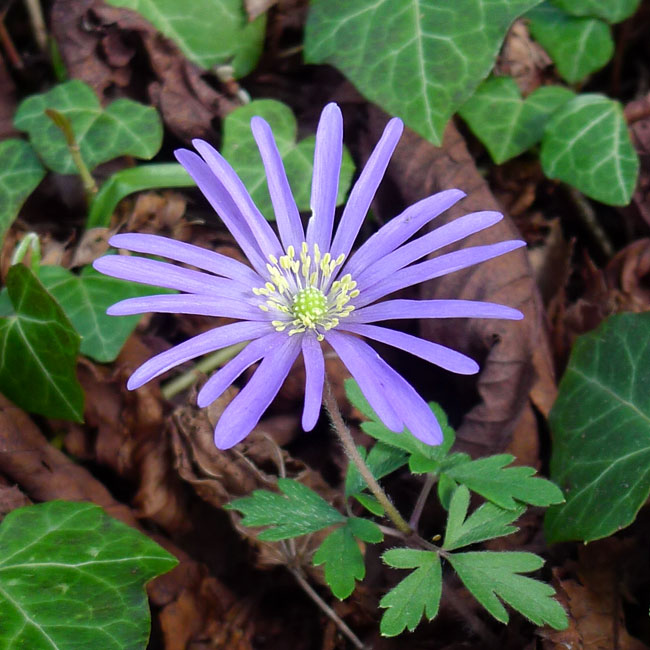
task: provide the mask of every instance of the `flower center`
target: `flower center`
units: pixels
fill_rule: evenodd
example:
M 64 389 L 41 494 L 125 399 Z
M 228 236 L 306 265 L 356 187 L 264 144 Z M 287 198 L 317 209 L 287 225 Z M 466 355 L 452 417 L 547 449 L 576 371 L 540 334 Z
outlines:
M 334 281 L 335 270 L 343 264 L 346 256 L 340 255 L 335 261 L 328 252 L 322 256 L 318 244 L 313 244 L 311 252 L 307 243 L 303 242 L 298 256 L 293 246 L 289 246 L 286 254 L 277 259 L 274 255 L 269 255 L 267 266 L 270 278 L 264 287 L 254 288 L 253 294 L 266 297 L 258 305 L 262 310 L 268 312 L 272 310 L 278 313 L 278 319 L 271 322 L 277 331 L 283 331 L 289 327 L 289 336 L 311 329 L 321 341 L 324 337 L 323 332 L 337 326 L 341 319 L 349 315 L 355 307 L 349 302 L 360 294 L 349 273 Z

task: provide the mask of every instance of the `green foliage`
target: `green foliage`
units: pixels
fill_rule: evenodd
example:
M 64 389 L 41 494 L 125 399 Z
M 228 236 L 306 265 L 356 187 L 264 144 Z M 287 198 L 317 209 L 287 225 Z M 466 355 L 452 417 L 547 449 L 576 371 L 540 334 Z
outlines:
M 253 70 L 261 53 L 265 33 L 266 15 L 262 15 L 249 24 L 241 0 L 192 0 L 192 2 L 181 4 L 176 0 L 108 0 L 109 4 L 134 10 L 141 14 L 166 36 L 173 40 L 187 58 L 203 68 L 209 68 L 224 64 L 232 64 L 235 77 L 242 77 Z
M 194 181 L 179 163 L 152 163 L 131 168 L 123 169 L 110 176 L 102 186 L 91 202 L 86 227 L 88 229 L 98 227 L 108 227 L 113 213 L 119 202 L 128 195 L 144 190 L 168 188 L 191 187 L 195 186 Z
M 650 494 L 650 321 L 650 313 L 628 314 L 611 316 L 595 330 L 578 338 L 573 348 L 568 366 L 560 384 L 558 397 L 549 417 L 553 433 L 552 478 L 565 489 L 566 504 L 550 509 L 546 517 L 546 532 L 550 541 L 579 540 L 589 541 L 608 536 L 631 523 Z
M 501 601 L 508 604 L 538 626 L 547 624 L 556 629 L 565 629 L 568 625 L 568 619 L 562 606 L 553 598 L 554 590 L 549 585 L 519 574 L 538 570 L 543 564 L 543 560 L 534 554 L 523 552 L 468 552 L 449 554 L 448 560 L 465 585 L 489 613 L 501 622 L 508 623 L 509 616 Z
M 362 94 L 388 112 L 402 117 L 407 125 L 435 144 L 440 144 L 444 128 L 450 117 L 471 95 L 481 81 L 489 74 L 508 28 L 516 18 L 538 4 L 540 0 L 410 0 L 403 2 L 385 0 L 369 3 L 365 0 L 311 0 L 305 36 L 305 57 L 308 63 L 331 63 L 349 78 Z
M 548 2 L 545 2 L 528 13 L 530 33 L 546 50 L 555 64 L 559 73 L 567 82 L 574 83 L 580 81 L 606 64 L 614 54 L 614 43 L 609 26 L 598 18 L 571 16 Z
M 416 569 L 382 597 L 380 607 L 387 609 L 382 618 L 380 625 L 381 634 L 389 637 L 399 635 L 406 627 L 410 632 L 415 629 L 424 615 L 430 620 L 434 618 L 438 612 L 442 588 L 442 573 L 440 559 L 436 552 L 404 548 L 397 548 L 385 552 L 382 557 L 383 561 L 391 567 L 402 569 Z
M 584 94 L 576 97 L 557 110 L 549 120 L 542 143 L 541 162 L 547 176 L 571 184 L 590 197 L 609 205 L 624 205 L 629 203 L 636 184 L 639 167 L 638 157 L 631 142 L 627 127 L 620 104 L 599 94 Z
M 125 342 L 140 320 L 140 315 L 117 318 L 106 315 L 107 308 L 117 301 L 128 298 L 167 292 L 158 288 L 154 288 L 110 277 L 97 272 L 90 266 L 84 267 L 78 275 L 58 266 L 43 266 L 39 268 L 38 277 L 48 291 L 59 304 L 81 338 L 80 352 L 85 355 L 99 362 L 110 362 L 116 358 Z
M 341 600 L 347 598 L 353 591 L 355 587 L 355 580 L 362 580 L 365 576 L 365 567 L 364 558 L 358 543 L 357 539 L 371 543 L 380 543 L 383 539 L 383 535 L 377 525 L 370 521 L 359 518 L 349 518 L 343 526 L 337 528 L 327 536 L 312 558 L 314 566 L 325 565 L 325 578 L 333 594 Z
M 315 532 L 335 524 L 345 522 L 347 519 L 315 492 L 306 486 L 292 479 L 278 478 L 278 487 L 283 494 L 262 490 L 255 490 L 251 496 L 237 499 L 227 504 L 226 508 L 240 511 L 244 516 L 241 521 L 242 525 L 252 527 L 269 526 L 258 535 L 259 539 L 267 541 L 277 541 Z
M 611 23 L 617 23 L 632 15 L 636 11 L 642 0 L 551 0 L 552 4 L 570 14 L 576 16 L 593 16 L 601 18 Z
M 310 136 L 297 142 L 297 124 L 293 112 L 286 104 L 273 100 L 256 100 L 233 111 L 227 116 L 224 122 L 222 154 L 231 164 L 243 181 L 257 206 L 267 219 L 271 220 L 275 218 L 267 186 L 264 168 L 254 139 L 251 132 L 250 123 L 252 117 L 259 116 L 263 118 L 270 124 L 299 210 L 304 211 L 310 208 L 311 182 L 315 144 L 315 136 Z M 338 204 L 344 203 L 355 169 L 354 164 L 348 150 L 344 147 L 339 185 Z
M 38 185 L 44 176 L 45 171 L 34 151 L 27 142 L 17 139 L 6 139 L 0 143 L 0 159 L 2 163 L 0 170 L 0 246 L 6 232 L 16 217 L 25 200 Z
M 150 539 L 132 528 L 110 517 L 99 507 L 91 504 L 53 501 L 14 510 L 7 515 L 0 526 L 0 609 L 3 615 L 0 630 L 0 646 L 6 650 L 43 650 L 79 648 L 101 648 L 105 650 L 144 650 L 149 636 L 150 616 L 144 585 L 152 578 L 172 569 L 178 561 Z
M 31 143 L 47 167 L 61 174 L 77 173 L 63 133 L 45 113 L 45 109 L 54 109 L 68 120 L 76 138 L 84 162 L 91 169 L 102 163 L 123 155 L 129 155 L 139 158 L 149 159 L 159 151 L 162 139 L 162 125 L 157 111 L 153 108 L 128 99 L 117 99 L 104 110 L 100 105 L 98 98 L 90 87 L 77 79 L 56 86 L 46 93 L 31 96 L 22 101 L 13 120 L 16 128 L 28 132 Z
M 524 152 L 541 140 L 546 124 L 551 114 L 574 96 L 574 92 L 559 86 L 545 86 L 536 90 L 523 100 L 516 83 L 511 77 L 493 77 L 482 83 L 468 102 L 461 107 L 459 114 L 468 124 L 474 133 L 485 145 L 495 162 L 499 164 Z
M 17 405 L 28 411 L 49 417 L 82 421 L 84 396 L 75 371 L 80 339 L 62 309 L 28 268 L 19 263 L 10 268 L 6 278 L 6 293 L 2 303 L 0 325 L 0 390 Z

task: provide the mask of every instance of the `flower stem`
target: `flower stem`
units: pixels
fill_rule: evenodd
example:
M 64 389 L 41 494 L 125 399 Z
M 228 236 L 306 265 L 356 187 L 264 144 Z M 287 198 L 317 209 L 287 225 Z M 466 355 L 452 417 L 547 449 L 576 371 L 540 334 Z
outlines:
M 409 522 L 411 526 L 414 530 L 417 530 L 419 522 L 424 506 L 432 488 L 437 480 L 437 475 L 430 473 L 428 473 L 418 498 Z
M 392 503 L 375 478 L 358 451 L 351 434 L 343 419 L 329 382 L 326 375 L 323 396 L 323 403 L 329 415 L 332 425 L 340 440 L 348 457 L 356 466 L 370 490 L 383 508 L 386 515 L 400 531 L 406 535 L 411 535 L 413 531 Z

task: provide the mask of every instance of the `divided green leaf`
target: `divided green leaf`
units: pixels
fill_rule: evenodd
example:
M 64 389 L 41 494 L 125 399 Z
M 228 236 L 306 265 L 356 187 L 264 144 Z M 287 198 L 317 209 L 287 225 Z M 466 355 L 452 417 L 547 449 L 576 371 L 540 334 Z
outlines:
M 189 60 L 206 69 L 225 64 L 232 65 L 236 79 L 242 77 L 253 71 L 261 53 L 265 34 L 266 14 L 261 15 L 249 23 L 241 0 L 193 0 L 189 3 L 181 4 L 176 0 L 108 0 L 108 4 L 118 7 L 128 8 L 139 13 L 154 25 L 160 32 L 172 40 Z
M 348 597 L 353 591 L 355 587 L 355 580 L 361 581 L 365 576 L 365 567 L 364 558 L 356 539 L 371 543 L 380 543 L 383 539 L 383 535 L 378 526 L 371 521 L 359 518 L 349 518 L 345 525 L 336 529 L 326 537 L 312 558 L 315 566 L 324 565 L 326 581 L 334 595 L 342 600 Z
M 104 109 L 92 89 L 80 80 L 72 80 L 54 87 L 49 92 L 30 96 L 20 103 L 14 119 L 15 128 L 28 132 L 32 145 L 46 165 L 53 171 L 63 174 L 73 174 L 77 171 L 62 132 L 45 113 L 45 109 L 55 109 L 68 120 L 76 138 L 84 162 L 91 169 L 102 163 L 124 155 L 130 155 L 137 158 L 150 159 L 158 152 L 162 141 L 162 127 L 160 118 L 155 108 L 127 99 L 118 99 Z
M 549 625 L 555 629 L 565 629 L 568 625 L 567 615 L 562 607 L 553 597 L 554 591 L 550 585 L 519 574 L 538 570 L 543 564 L 543 560 L 534 554 L 523 552 L 468 552 L 449 554 L 448 560 L 467 588 L 491 615 L 503 623 L 508 623 L 509 615 L 501 601 L 508 604 L 538 626 Z
M 629 203 L 636 184 L 639 168 L 639 160 L 630 138 L 621 105 L 617 102 L 599 94 L 582 94 L 571 100 L 554 113 L 547 124 L 542 142 L 541 159 L 545 174 L 550 178 L 558 179 L 572 185 L 590 197 L 609 205 L 625 205 Z
M 614 43 L 609 25 L 597 18 L 571 16 L 548 2 L 545 2 L 528 13 L 530 32 L 534 39 L 539 42 L 548 53 L 555 64 L 560 75 L 570 83 L 578 82 L 607 64 L 614 52 Z
M 369 3 L 365 0 L 311 0 L 305 35 L 305 58 L 308 63 L 330 63 L 346 75 L 365 97 L 378 104 L 389 113 L 401 116 L 407 125 L 435 144 L 440 144 L 445 125 L 458 108 L 469 98 L 478 85 L 490 72 L 508 29 L 515 19 L 538 4 L 540 0 L 410 0 L 403 2 L 385 0 Z
M 142 285 L 106 276 L 96 271 L 90 266 L 84 267 L 78 275 L 58 266 L 42 266 L 39 270 L 39 279 L 52 296 L 56 299 L 81 338 L 81 353 L 99 362 L 109 362 L 114 360 L 141 317 L 140 315 L 116 318 L 106 314 L 106 309 L 117 301 L 128 298 L 168 292 L 167 290 Z
M 17 139 L 6 139 L 0 143 L 0 159 L 2 163 L 0 170 L 0 246 L 5 234 L 17 216 L 24 202 L 39 184 L 45 175 L 45 170 L 39 160 L 31 146 L 25 141 Z
M 310 209 L 310 193 L 315 143 L 315 136 L 310 136 L 297 142 L 297 123 L 291 108 L 281 102 L 274 100 L 257 100 L 236 109 L 229 114 L 224 121 L 222 154 L 229 161 L 244 183 L 255 203 L 266 218 L 272 221 L 275 217 L 266 182 L 266 174 L 250 126 L 251 117 L 260 116 L 270 124 L 299 210 L 305 211 Z M 344 146 L 337 203 L 341 204 L 345 201 L 355 169 L 354 163 L 348 151 Z
M 574 96 L 574 92 L 559 86 L 545 86 L 536 90 L 523 101 L 516 82 L 510 77 L 493 77 L 482 83 L 471 98 L 460 108 L 459 113 L 468 124 L 474 133 L 485 145 L 495 162 L 499 164 L 524 152 L 541 140 L 545 126 L 551 114 L 558 108 Z
M 366 455 L 366 450 L 360 446 L 358 448 L 359 452 L 364 459 L 373 476 L 378 480 L 400 468 L 408 462 L 408 455 L 399 449 L 383 443 L 377 442 Z M 349 463 L 348 465 L 345 483 L 345 497 L 355 497 L 367 487 L 365 482 L 359 471 L 354 463 Z
M 31 271 L 21 263 L 10 268 L 6 278 L 6 287 L 8 298 L 3 300 L 0 324 L 0 390 L 20 408 L 49 417 L 82 421 L 84 397 L 82 389 L 76 377 L 76 360 L 79 348 L 80 339 L 64 312 Z
M 110 517 L 99 507 L 91 504 L 54 501 L 13 510 L 7 515 L 0 526 L 0 610 L 3 614 L 0 629 L 0 646 L 9 650 L 28 648 L 32 650 L 66 650 L 72 648 L 101 648 L 105 650 L 144 650 L 149 637 L 150 615 L 144 586 L 152 578 L 172 569 L 178 563 L 175 558 L 140 532 Z
M 380 607 L 387 609 L 382 618 L 380 625 L 381 634 L 390 637 L 398 635 L 405 629 L 413 632 L 424 615 L 429 620 L 434 618 L 438 612 L 442 588 L 442 573 L 440 559 L 435 552 L 403 548 L 397 548 L 385 552 L 382 557 L 385 563 L 394 568 L 415 570 L 384 595 L 380 602 Z
M 553 483 L 540 477 L 534 477 L 535 469 L 525 466 L 504 467 L 514 461 L 514 456 L 507 454 L 500 454 L 463 463 L 445 469 L 445 473 L 457 482 L 465 485 L 475 492 L 497 505 L 508 510 L 518 509 L 521 502 L 537 506 L 546 506 L 563 502 L 564 498 L 561 490 Z
M 549 509 L 546 516 L 546 533 L 550 541 L 579 540 L 590 541 L 608 536 L 630 524 L 650 494 L 650 338 L 650 313 L 628 313 L 609 317 L 595 330 L 577 338 L 565 373 L 560 383 L 558 397 L 550 415 L 554 443 L 551 464 L 551 477 L 565 490 L 566 504 Z
M 522 504 L 513 510 L 507 510 L 488 502 L 482 505 L 467 518 L 467 514 L 470 498 L 470 492 L 466 486 L 461 485 L 456 490 L 451 498 L 445 536 L 443 546 L 444 550 L 452 550 L 490 539 L 505 536 L 517 531 L 517 527 L 510 524 L 521 516 L 526 509 Z
M 552 4 L 570 14 L 576 16 L 592 16 L 601 18 L 610 23 L 617 23 L 632 15 L 636 11 L 642 0 L 551 0 Z
M 225 506 L 227 509 L 238 510 L 244 515 L 241 521 L 243 525 L 250 527 L 269 526 L 259 534 L 258 539 L 266 541 L 277 541 L 312 533 L 332 525 L 345 522 L 346 518 L 315 492 L 306 486 L 292 479 L 278 478 L 278 487 L 283 494 L 262 490 L 255 490 L 250 496 L 234 500 Z

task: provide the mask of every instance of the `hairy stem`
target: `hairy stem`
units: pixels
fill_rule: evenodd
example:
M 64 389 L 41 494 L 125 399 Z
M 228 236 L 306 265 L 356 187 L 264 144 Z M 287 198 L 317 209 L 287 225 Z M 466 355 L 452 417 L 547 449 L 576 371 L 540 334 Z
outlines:
M 424 506 L 432 488 L 437 480 L 437 475 L 430 473 L 427 475 L 415 505 L 413 512 L 409 521 L 410 526 L 415 530 L 417 529 L 418 525 Z
M 343 419 L 329 382 L 326 375 L 323 396 L 323 403 L 329 415 L 333 428 L 338 436 L 349 458 L 356 466 L 370 490 L 383 508 L 386 515 L 400 531 L 406 535 L 410 535 L 413 531 L 389 499 L 375 478 L 358 451 L 351 434 Z

